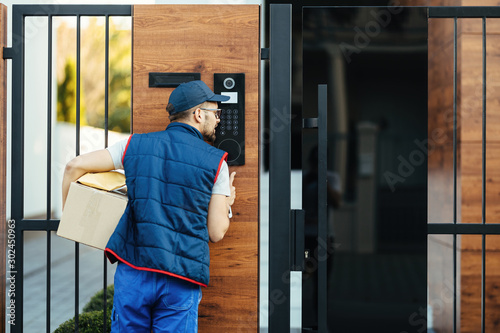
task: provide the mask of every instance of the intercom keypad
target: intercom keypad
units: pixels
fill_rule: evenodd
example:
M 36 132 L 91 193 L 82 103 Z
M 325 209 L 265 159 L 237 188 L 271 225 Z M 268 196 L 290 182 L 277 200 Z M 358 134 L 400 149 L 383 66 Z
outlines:
M 245 78 L 244 73 L 216 73 L 214 76 L 214 93 L 228 96 L 231 98 L 226 102 L 219 102 L 219 106 L 222 110 L 220 121 L 216 130 L 216 140 L 214 144 L 216 147 L 228 152 L 228 165 L 242 165 L 245 163 L 244 148 L 244 140 L 245 136 L 244 125 L 244 108 Z

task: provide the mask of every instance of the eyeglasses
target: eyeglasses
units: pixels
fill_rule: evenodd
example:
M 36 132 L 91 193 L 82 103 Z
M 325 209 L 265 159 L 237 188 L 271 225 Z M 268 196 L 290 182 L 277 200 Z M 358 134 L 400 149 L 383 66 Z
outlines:
M 200 108 L 200 110 L 208 111 L 213 112 L 214 112 L 214 114 L 217 120 L 218 119 L 219 119 L 221 115 L 222 111 L 222 109 L 216 109 L 204 108 Z

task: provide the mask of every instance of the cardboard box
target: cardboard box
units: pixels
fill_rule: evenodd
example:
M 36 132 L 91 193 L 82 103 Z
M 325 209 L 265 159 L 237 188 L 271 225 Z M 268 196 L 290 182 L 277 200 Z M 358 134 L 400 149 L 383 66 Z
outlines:
M 126 191 L 122 191 L 125 185 L 125 176 L 117 172 L 108 172 L 104 173 L 88 174 L 83 176 L 75 182 L 71 183 L 61 220 L 56 235 L 103 250 L 115 228 L 123 213 L 127 204 L 127 200 Z

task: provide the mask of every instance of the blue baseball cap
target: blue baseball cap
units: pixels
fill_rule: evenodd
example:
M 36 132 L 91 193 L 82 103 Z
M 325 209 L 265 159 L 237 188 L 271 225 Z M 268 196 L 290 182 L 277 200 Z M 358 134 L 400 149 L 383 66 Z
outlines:
M 207 101 L 216 102 L 226 101 L 230 99 L 230 97 L 216 94 L 201 80 L 196 80 L 180 84 L 179 86 L 174 89 L 169 98 L 168 104 L 173 104 L 167 108 L 171 116 L 172 115 L 187 110 L 195 106 L 203 103 Z

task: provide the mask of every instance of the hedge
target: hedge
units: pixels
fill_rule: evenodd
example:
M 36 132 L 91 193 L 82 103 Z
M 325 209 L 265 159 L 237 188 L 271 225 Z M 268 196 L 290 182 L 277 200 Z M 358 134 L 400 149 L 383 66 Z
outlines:
M 100 290 L 100 291 L 96 293 L 84 307 L 83 312 L 99 311 L 103 311 L 104 303 L 104 294 L 103 290 Z M 107 313 L 110 314 L 112 309 L 113 303 L 114 289 L 114 285 L 111 285 L 107 287 Z
M 84 306 L 82 314 L 79 314 L 79 333 L 103 333 L 103 318 L 104 296 L 103 290 L 101 290 L 91 297 L 90 301 Z M 107 328 L 106 332 L 111 332 L 111 315 L 113 303 L 114 289 L 114 285 L 107 286 L 107 300 L 106 309 L 107 307 L 106 319 L 107 323 L 106 328 Z M 75 332 L 75 317 L 61 324 L 53 333 L 71 333 Z
M 103 310 L 99 311 L 93 311 L 79 314 L 79 325 L 78 325 L 80 333 L 103 333 Z M 75 317 L 65 322 L 58 327 L 53 333 L 75 333 Z M 107 328 L 106 332 L 111 332 L 111 317 L 109 314 L 107 317 Z

